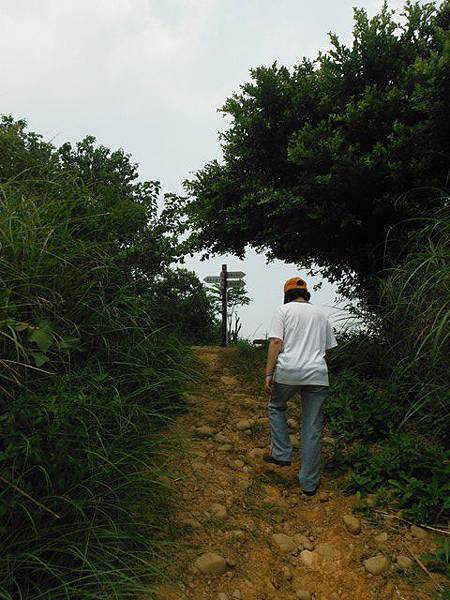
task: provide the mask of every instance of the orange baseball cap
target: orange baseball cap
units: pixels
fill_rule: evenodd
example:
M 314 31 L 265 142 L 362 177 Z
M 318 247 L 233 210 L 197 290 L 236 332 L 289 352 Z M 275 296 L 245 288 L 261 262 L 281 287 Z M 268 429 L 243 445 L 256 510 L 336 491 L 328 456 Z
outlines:
M 301 278 L 299 277 L 293 277 L 286 281 L 284 285 L 284 293 L 285 293 L 291 290 L 302 289 L 306 290 L 307 292 L 307 285 L 305 281 Z

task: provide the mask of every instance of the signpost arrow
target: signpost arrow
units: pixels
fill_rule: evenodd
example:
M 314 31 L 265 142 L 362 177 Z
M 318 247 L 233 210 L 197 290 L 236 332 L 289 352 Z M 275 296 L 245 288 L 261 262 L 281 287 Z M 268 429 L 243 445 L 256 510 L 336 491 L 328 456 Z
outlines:
M 203 281 L 207 283 L 221 283 L 222 281 L 222 277 L 220 276 L 206 276 Z
M 238 279 L 242 279 L 245 275 L 245 273 L 241 271 L 227 271 L 227 278 Z
M 241 280 L 235 280 L 233 281 L 228 281 L 227 283 L 227 287 L 230 288 L 242 287 L 244 286 L 244 282 Z

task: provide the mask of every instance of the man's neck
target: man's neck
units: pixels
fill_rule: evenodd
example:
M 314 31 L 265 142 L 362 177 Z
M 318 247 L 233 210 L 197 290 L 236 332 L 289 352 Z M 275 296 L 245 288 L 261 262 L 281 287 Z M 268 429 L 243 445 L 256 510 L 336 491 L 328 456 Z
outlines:
M 308 302 L 304 299 L 302 298 L 298 298 L 293 301 L 297 302 L 306 303 Z

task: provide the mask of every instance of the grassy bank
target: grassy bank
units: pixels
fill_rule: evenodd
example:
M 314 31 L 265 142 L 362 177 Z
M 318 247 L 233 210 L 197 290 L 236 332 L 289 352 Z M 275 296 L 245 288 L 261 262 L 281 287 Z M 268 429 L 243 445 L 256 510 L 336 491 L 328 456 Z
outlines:
M 175 234 L 156 214 L 157 183 L 139 183 L 135 167 L 122 151 L 112 153 L 87 138 L 75 148 L 66 145 L 57 150 L 26 130 L 25 125 L 5 118 L 0 127 L 0 391 L 0 527 L 1 531 L 0 574 L 0 598 L 8 599 L 136 598 L 139 594 L 150 593 L 154 580 L 162 576 L 157 560 L 167 524 L 167 498 L 160 453 L 172 443 L 164 434 L 164 424 L 182 405 L 182 392 L 196 376 L 195 362 L 188 346 L 178 338 L 177 330 L 159 319 L 159 297 L 152 282 L 160 281 L 177 252 Z

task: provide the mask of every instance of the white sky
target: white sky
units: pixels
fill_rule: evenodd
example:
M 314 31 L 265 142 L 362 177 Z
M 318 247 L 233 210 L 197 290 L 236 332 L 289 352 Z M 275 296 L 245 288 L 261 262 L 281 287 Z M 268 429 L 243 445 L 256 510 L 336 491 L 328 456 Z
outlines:
M 346 42 L 351 38 L 352 6 L 365 7 L 371 16 L 381 8 L 382 0 L 161 0 L 0 0 L 0 55 L 2 59 L 2 82 L 0 92 L 0 112 L 26 119 L 32 129 L 58 145 L 68 140 L 74 142 L 89 134 L 95 135 L 98 142 L 112 149 L 122 147 L 139 163 L 141 178 L 159 180 L 165 192 L 182 192 L 182 182 L 211 159 L 221 157 L 217 132 L 227 125 L 216 109 L 249 78 L 249 68 L 276 62 L 290 67 L 306 56 L 312 58 L 328 47 L 327 32 L 334 31 Z M 243 264 L 235 258 L 218 257 L 202 264 L 197 256 L 186 263 L 201 276 L 219 273 L 221 262 L 227 262 L 229 270 L 244 270 L 252 304 L 241 311 L 244 336 L 264 336 L 274 309 L 282 300 L 281 288 L 284 280 L 297 274 L 296 268 L 277 261 L 266 266 L 264 257 L 250 251 Z M 331 307 L 335 298 L 334 287 L 325 282 L 321 291 L 313 295 L 313 302 Z M 390 6 L 398 11 L 403 2 L 390 0 Z M 312 285 L 319 277 L 307 281 Z

